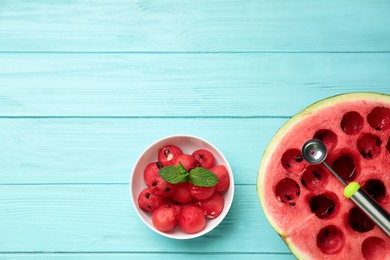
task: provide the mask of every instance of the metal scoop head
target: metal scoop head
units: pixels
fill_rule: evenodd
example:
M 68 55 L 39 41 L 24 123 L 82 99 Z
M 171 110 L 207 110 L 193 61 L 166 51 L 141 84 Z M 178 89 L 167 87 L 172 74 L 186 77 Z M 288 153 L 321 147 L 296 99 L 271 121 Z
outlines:
M 302 155 L 306 161 L 312 164 L 318 164 L 323 163 L 327 156 L 327 149 L 324 143 L 321 141 L 317 139 L 312 139 L 305 142 L 302 148 Z

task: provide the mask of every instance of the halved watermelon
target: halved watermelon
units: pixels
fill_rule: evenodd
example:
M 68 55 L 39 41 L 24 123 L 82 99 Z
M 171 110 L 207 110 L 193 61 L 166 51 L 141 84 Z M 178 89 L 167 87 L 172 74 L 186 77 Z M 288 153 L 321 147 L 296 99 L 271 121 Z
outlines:
M 390 259 L 390 238 L 350 201 L 343 196 L 344 185 L 322 165 L 311 165 L 304 160 L 301 154 L 301 147 L 308 139 L 315 138 L 322 140 L 329 150 L 326 162 L 332 166 L 347 182 L 356 181 L 384 208 L 390 213 L 390 95 L 366 92 L 344 94 L 328 98 L 313 104 L 296 115 L 283 125 L 271 140 L 263 155 L 257 178 L 257 191 L 264 212 L 271 225 L 279 234 L 296 257 L 300 259 Z

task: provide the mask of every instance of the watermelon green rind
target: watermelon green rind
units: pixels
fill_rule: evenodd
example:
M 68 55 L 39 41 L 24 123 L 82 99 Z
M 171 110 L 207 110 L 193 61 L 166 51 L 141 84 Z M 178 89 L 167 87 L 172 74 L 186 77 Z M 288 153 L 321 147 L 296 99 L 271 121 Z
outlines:
M 267 219 L 271 225 L 286 243 L 294 255 L 301 259 L 311 258 L 310 256 L 298 249 L 289 236 L 291 232 L 295 232 L 296 236 L 299 236 L 298 231 L 293 229 L 299 229 L 299 227 L 292 225 L 291 230 L 286 229 L 275 220 L 270 211 L 271 210 L 266 200 L 266 185 L 272 185 L 266 182 L 270 180 L 266 178 L 269 177 L 266 173 L 273 155 L 277 152 L 278 146 L 286 138 L 286 134 L 303 121 L 308 120 L 316 113 L 325 109 L 331 109 L 338 104 L 345 102 L 364 101 L 378 103 L 390 104 L 390 97 L 389 95 L 372 92 L 358 92 L 354 93 L 350 93 L 342 94 L 324 99 L 312 104 L 294 116 L 283 125 L 277 132 L 270 141 L 262 157 L 258 173 L 256 188 L 263 211 Z M 310 222 L 313 216 L 306 216 L 308 219 L 299 219 L 300 223 Z M 333 192 L 337 194 L 341 192 L 342 194 L 342 187 L 338 188 L 335 188 Z M 312 138 L 308 135 L 307 139 Z M 349 201 L 342 203 L 350 203 Z M 339 220 L 341 222 L 341 216 Z

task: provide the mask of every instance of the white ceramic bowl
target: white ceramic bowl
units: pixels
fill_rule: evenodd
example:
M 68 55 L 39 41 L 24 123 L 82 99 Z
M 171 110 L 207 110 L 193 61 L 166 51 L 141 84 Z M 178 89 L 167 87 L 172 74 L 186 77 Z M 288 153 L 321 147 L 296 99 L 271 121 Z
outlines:
M 184 135 L 176 135 L 163 138 L 155 142 L 145 149 L 143 153 L 139 157 L 136 162 L 133 169 L 130 181 L 130 189 L 132 202 L 137 213 L 142 221 L 152 230 L 166 237 L 177 239 L 188 239 L 201 236 L 211 231 L 224 219 L 230 208 L 233 201 L 234 191 L 234 180 L 231 168 L 225 157 L 220 150 L 210 143 L 196 136 Z M 182 149 L 183 153 L 187 153 L 191 154 L 195 150 L 203 148 L 212 152 L 215 158 L 215 165 L 220 164 L 225 165 L 230 176 L 230 185 L 228 190 L 222 193 L 224 199 L 224 208 L 221 214 L 216 219 L 207 219 L 205 228 L 201 231 L 195 234 L 188 234 L 184 232 L 178 226 L 170 232 L 161 232 L 154 227 L 152 223 L 152 214 L 139 209 L 138 204 L 138 194 L 148 186 L 144 183 L 143 174 L 146 165 L 153 161 L 157 161 L 157 156 L 159 149 L 168 144 L 172 144 L 177 146 Z

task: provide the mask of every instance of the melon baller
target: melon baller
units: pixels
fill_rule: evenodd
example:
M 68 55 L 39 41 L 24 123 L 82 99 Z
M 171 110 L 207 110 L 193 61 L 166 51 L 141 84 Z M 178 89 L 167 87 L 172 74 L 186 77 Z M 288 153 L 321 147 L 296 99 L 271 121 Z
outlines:
M 327 154 L 327 149 L 324 143 L 317 139 L 312 139 L 307 141 L 306 141 L 302 147 L 302 154 L 304 159 L 311 164 L 318 164 L 322 163 L 329 171 L 343 183 L 345 187 L 344 192 L 345 197 L 352 200 L 366 215 L 390 237 L 390 217 L 389 213 L 385 210 L 368 194 L 363 190 L 357 182 L 352 182 L 348 184 L 345 180 L 340 177 L 325 161 Z

